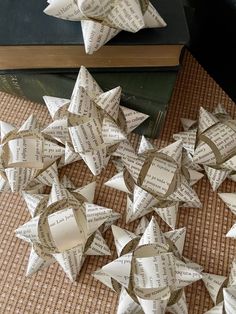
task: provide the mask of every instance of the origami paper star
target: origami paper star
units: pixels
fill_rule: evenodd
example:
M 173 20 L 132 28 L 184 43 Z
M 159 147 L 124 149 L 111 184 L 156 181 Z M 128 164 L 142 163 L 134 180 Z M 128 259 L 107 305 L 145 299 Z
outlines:
M 95 272 L 94 277 L 117 292 L 121 289 L 117 313 L 120 314 L 130 314 L 143 313 L 147 314 L 154 313 L 162 314 L 167 312 L 183 314 L 187 314 L 187 305 L 183 288 L 196 281 L 202 278 L 200 273 L 202 269 L 197 263 L 195 268 L 189 267 L 187 262 L 181 257 L 183 248 L 185 236 L 185 228 L 179 229 L 163 234 L 154 218 L 152 218 L 141 238 L 133 233 L 115 226 L 112 227 L 118 258 Z
M 31 275 L 39 270 L 48 266 L 53 262 L 57 261 L 71 281 L 75 280 L 80 270 L 87 255 L 109 255 L 110 251 L 100 231 L 100 227 L 105 230 L 119 217 L 119 213 L 113 213 L 111 209 L 105 208 L 88 202 L 93 202 L 95 187 L 95 181 L 89 184 L 71 192 L 67 189 L 55 179 L 50 195 L 42 195 L 32 194 L 24 192 L 23 195 L 32 218 L 30 221 L 19 227 L 16 231 L 16 236 L 30 243 L 31 249 L 27 270 L 27 275 Z
M 128 193 L 127 202 L 127 211 L 126 222 L 131 222 L 149 213 L 154 210 L 171 228 L 175 228 L 177 212 L 179 205 L 191 207 L 201 207 L 201 203 L 196 193 L 191 186 L 204 176 L 195 170 L 186 168 L 182 166 L 182 142 L 178 141 L 158 150 L 143 136 L 137 155 L 130 149 L 124 150 L 121 156 L 125 169 L 118 173 L 107 182 L 105 184 L 110 187 L 115 188 L 124 192 Z
M 78 160 L 82 158 L 94 175 L 99 175 L 108 162 L 114 151 L 118 149 L 120 143 L 128 141 L 126 136 L 143 122 L 148 116 L 142 113 L 120 106 L 121 88 L 117 87 L 104 93 L 85 67 L 81 67 L 72 95 L 71 100 L 45 96 L 44 99 L 52 118 L 54 121 L 42 131 L 43 133 L 65 145 L 65 156 L 64 165 Z
M 217 275 L 207 273 L 203 273 L 203 280 L 206 287 L 215 305 L 215 306 L 204 314 L 232 314 L 236 313 L 236 259 L 233 260 L 230 276 L 228 277 Z
M 209 112 L 201 107 L 199 113 L 198 127 L 196 129 L 196 120 L 181 119 L 186 131 L 173 135 L 174 140 L 183 139 L 183 145 L 192 159 L 194 165 L 198 164 L 203 166 L 213 189 L 215 191 L 228 176 L 233 180 L 236 180 L 236 177 L 234 173 L 236 170 L 236 120 L 232 120 L 231 118 L 222 105 L 218 105 L 212 113 Z
M 134 33 L 144 28 L 150 28 L 165 27 L 166 24 L 155 8 L 153 6 L 149 0 L 121 0 L 117 1 L 107 0 L 80 0 L 76 1 L 72 0 L 50 0 L 48 7 L 43 11 L 47 14 L 62 19 L 74 21 L 81 21 L 82 32 L 85 46 L 86 53 L 91 54 L 96 51 L 116 35 L 122 30 Z
M 31 189 L 39 184 L 52 183 L 52 178 L 49 177 L 49 173 L 57 173 L 57 167 L 55 162 L 64 154 L 65 148 L 50 140 L 40 131 L 38 123 L 35 117 L 32 114 L 23 124 L 20 128 L 17 128 L 8 123 L 0 121 L 1 133 L 0 160 L 0 191 L 8 191 L 17 192 L 26 189 Z

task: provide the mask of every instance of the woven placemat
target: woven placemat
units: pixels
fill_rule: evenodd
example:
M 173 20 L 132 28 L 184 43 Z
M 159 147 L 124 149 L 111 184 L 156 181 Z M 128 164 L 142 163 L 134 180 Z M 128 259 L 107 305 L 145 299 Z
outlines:
M 89 257 L 85 262 L 77 282 L 71 283 L 56 262 L 47 269 L 39 272 L 30 278 L 26 278 L 25 275 L 30 249 L 28 244 L 16 238 L 13 231 L 30 218 L 23 200 L 16 194 L 5 193 L 0 196 L 0 290 L 0 313 L 17 313 L 28 314 L 47 313 L 54 314 L 58 313 L 69 314 L 75 313 L 112 314 L 116 312 L 117 300 L 117 295 L 90 276 L 93 271 L 102 266 L 115 257 L 115 253 L 110 257 Z M 205 178 L 196 185 L 196 190 L 203 204 L 203 209 L 183 209 L 179 211 L 177 227 L 187 226 L 187 232 L 184 252 L 185 256 L 202 265 L 207 272 L 223 275 L 227 275 L 235 252 L 235 241 L 224 236 L 233 224 L 233 215 L 213 191 Z M 165 125 L 160 138 L 154 142 L 159 147 L 167 145 L 172 139 L 172 134 L 181 130 L 180 117 L 196 118 L 200 104 L 210 110 L 221 102 L 234 117 L 235 107 L 233 102 L 207 74 L 188 51 L 184 56 L 183 67 L 180 72 L 167 115 Z M 46 107 L 5 94 L 0 92 L 0 119 L 15 124 L 19 126 L 31 113 L 35 114 L 42 123 L 51 122 Z M 126 204 L 126 194 L 106 187 L 102 183 L 108 180 L 116 171 L 111 163 L 98 179 L 98 184 L 95 197 L 95 202 L 101 205 L 112 208 L 116 211 L 124 212 Z M 213 305 L 203 284 L 200 280 L 186 289 L 189 313 L 194 314 L 202 314 Z M 81 161 L 63 168 L 61 174 L 67 174 L 78 187 L 92 181 L 92 176 Z M 231 192 L 236 191 L 236 185 L 230 181 L 226 180 L 219 190 L 223 192 Z M 107 241 L 113 252 L 115 251 L 111 231 L 107 231 L 106 236 Z M 131 135 L 131 141 L 136 147 L 141 137 L 136 135 Z M 157 218 L 163 231 L 168 230 L 167 225 Z M 136 227 L 137 222 L 127 225 L 131 231 Z M 119 222 L 120 227 L 125 225 L 124 218 Z

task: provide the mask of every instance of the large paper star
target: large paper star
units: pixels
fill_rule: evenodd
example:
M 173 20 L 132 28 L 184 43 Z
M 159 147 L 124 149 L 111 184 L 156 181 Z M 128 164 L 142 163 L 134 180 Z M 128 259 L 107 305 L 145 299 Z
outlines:
M 101 231 L 105 231 L 115 220 L 119 218 L 119 214 L 114 212 L 110 209 L 99 206 L 92 203 L 94 194 L 95 188 L 95 182 L 89 184 L 71 192 L 67 189 L 55 178 L 50 195 L 42 195 L 32 194 L 24 192 L 23 195 L 32 218 L 30 221 L 19 227 L 16 231 L 16 236 L 30 243 L 31 249 L 27 270 L 27 275 L 31 275 L 39 270 L 48 266 L 53 262 L 57 261 L 71 281 L 75 280 L 80 270 L 87 255 L 109 255 L 110 251 L 105 241 L 102 236 Z
M 42 132 L 65 145 L 65 156 L 64 165 L 82 158 L 94 175 L 99 175 L 104 167 L 106 167 L 111 155 L 118 149 L 120 143 L 127 142 L 127 135 L 149 117 L 145 114 L 120 106 L 121 88 L 117 87 L 106 92 L 103 91 L 85 67 L 81 67 L 72 95 L 70 100 L 46 96 L 44 98 L 45 102 L 54 121 L 47 127 Z
M 82 32 L 85 46 L 86 53 L 91 54 L 97 50 L 115 36 L 122 30 L 134 33 L 144 28 L 154 28 L 167 26 L 166 24 L 155 8 L 153 6 L 149 0 L 121 0 L 117 1 L 113 0 L 80 0 L 76 1 L 72 0 L 50 0 L 48 7 L 43 11 L 47 14 L 59 18 L 74 21 L 81 21 Z
M 154 210 L 171 228 L 175 228 L 178 206 L 201 207 L 201 203 L 196 193 L 191 186 L 204 176 L 195 170 L 186 167 L 182 165 L 182 142 L 178 141 L 158 150 L 146 139 L 143 136 L 142 138 L 137 156 L 128 146 L 120 154 L 125 167 L 126 168 L 117 174 L 106 183 L 107 186 L 115 188 L 128 193 L 127 202 L 127 223 L 139 218 Z
M 10 124 L 2 121 L 0 122 L 1 130 L 0 162 L 0 191 L 8 191 L 17 192 L 26 189 L 30 189 L 34 187 L 38 184 L 46 184 L 51 185 L 54 176 L 57 172 L 57 166 L 55 162 L 63 156 L 65 152 L 64 147 L 49 139 L 41 132 L 37 120 L 32 114 L 23 124 L 19 129 Z
M 118 292 L 121 287 L 117 314 L 130 314 L 143 313 L 147 314 L 154 313 L 162 314 L 168 312 L 186 314 L 188 311 L 184 291 L 184 287 L 200 279 L 202 268 L 198 265 L 185 260 L 182 256 L 185 236 L 185 228 L 175 230 L 163 234 L 154 218 L 152 218 L 144 233 L 141 238 L 133 233 L 115 226 L 112 227 L 118 258 L 95 272 L 94 277 L 109 287 Z
M 182 139 L 185 147 L 192 159 L 194 164 L 202 165 L 214 191 L 219 187 L 224 180 L 228 177 L 235 181 L 236 179 L 235 175 L 236 167 L 236 121 L 231 118 L 222 105 L 218 105 L 212 113 L 209 112 L 201 107 L 199 113 L 199 117 L 197 127 L 196 126 L 197 121 L 185 119 L 181 119 L 186 131 L 174 135 L 174 140 Z
M 206 273 L 203 273 L 203 280 L 206 287 L 215 305 L 215 306 L 204 314 L 232 314 L 236 313 L 236 259 L 233 260 L 230 276 L 228 277 Z

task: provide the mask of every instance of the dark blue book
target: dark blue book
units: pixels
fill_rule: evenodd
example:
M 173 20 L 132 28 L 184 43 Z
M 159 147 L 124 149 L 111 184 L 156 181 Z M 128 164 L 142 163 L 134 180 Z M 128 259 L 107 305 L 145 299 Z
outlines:
M 42 12 L 47 5 L 46 0 L 5 0 L 0 2 L 0 70 L 7 69 L 62 68 L 77 68 L 82 65 L 90 67 L 170 67 L 179 65 L 179 59 L 182 47 L 187 42 L 189 37 L 183 6 L 181 0 L 153 0 L 151 1 L 168 25 L 164 28 L 144 29 L 134 34 L 123 31 L 99 50 L 92 55 L 86 55 L 84 49 L 82 36 L 80 22 L 67 21 L 48 16 Z

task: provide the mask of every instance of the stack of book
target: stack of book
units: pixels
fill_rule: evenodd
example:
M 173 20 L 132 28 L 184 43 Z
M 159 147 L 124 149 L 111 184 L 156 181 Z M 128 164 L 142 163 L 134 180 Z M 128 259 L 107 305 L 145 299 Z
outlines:
M 181 0 L 155 0 L 151 1 L 168 25 L 164 28 L 144 29 L 134 34 L 123 31 L 99 50 L 92 55 L 86 55 L 84 49 L 80 22 L 65 21 L 48 16 L 43 13 L 46 5 L 46 0 L 39 0 L 35 2 L 24 0 L 4 0 L 0 5 L 0 90 L 14 95 L 21 96 L 36 102 L 43 103 L 42 96 L 47 95 L 65 98 L 70 98 L 80 65 L 86 66 L 104 90 L 120 85 L 123 91 L 122 100 L 122 105 L 149 114 L 150 118 L 137 131 L 149 137 L 157 137 L 164 120 L 165 115 L 180 65 L 181 50 L 188 40 L 188 30 Z

